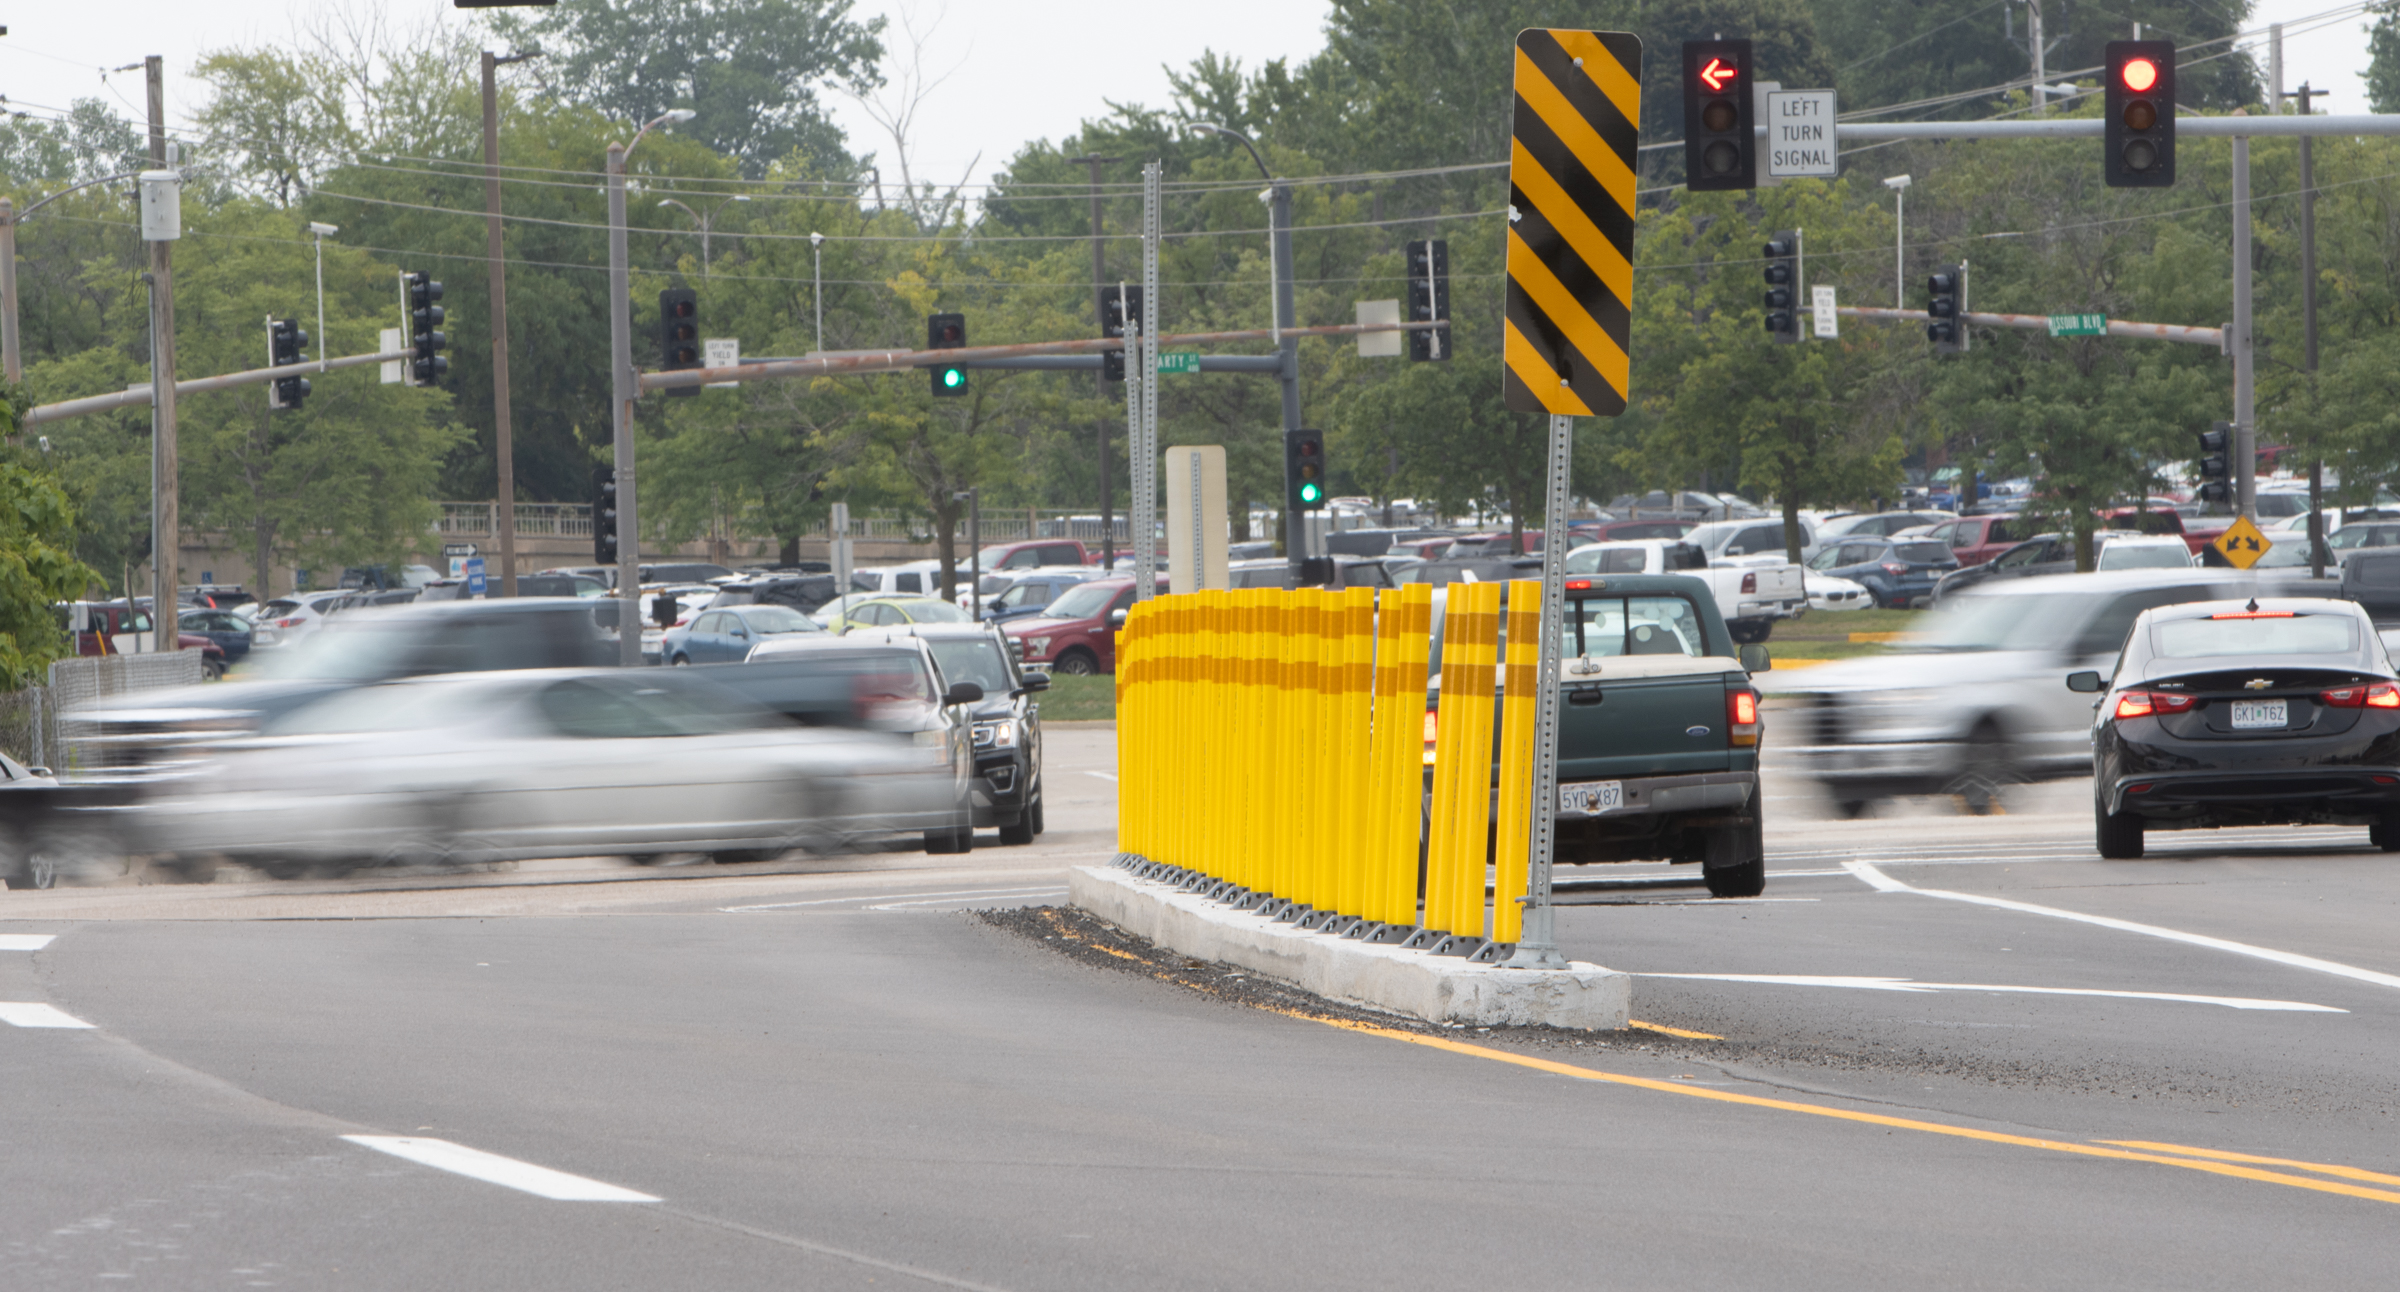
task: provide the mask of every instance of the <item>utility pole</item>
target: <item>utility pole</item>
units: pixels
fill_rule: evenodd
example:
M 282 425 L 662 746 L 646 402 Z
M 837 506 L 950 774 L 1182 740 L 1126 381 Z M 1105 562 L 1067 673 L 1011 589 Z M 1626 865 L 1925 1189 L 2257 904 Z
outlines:
M 2232 141 L 2233 334 L 2231 340 L 2235 370 L 2233 457 L 2236 511 L 2239 515 L 2255 520 L 2255 434 L 2253 328 L 2253 283 L 2249 137 L 2236 135 Z M 2233 115 L 2244 115 L 2238 108 Z
M 13 201 L 6 197 L 0 197 L 0 368 L 9 384 L 21 381 L 22 371 L 18 316 L 18 296 L 15 241 L 16 219 Z
M 1100 166 L 1122 159 L 1088 154 L 1070 161 L 1087 165 L 1089 173 L 1095 325 L 1099 326 L 1102 319 L 1102 285 L 1105 281 L 1105 267 Z M 1110 420 L 1104 415 L 1097 422 L 1097 459 L 1103 569 L 1113 569 L 1114 555 L 1112 501 L 1112 478 L 1109 462 Z M 1108 394 L 1105 370 L 1095 371 L 1096 394 L 1105 402 Z
M 163 653 L 180 647 L 180 632 L 175 600 L 179 575 L 179 470 L 176 438 L 174 309 L 170 240 L 149 241 L 150 311 L 154 424 L 152 545 L 154 650 Z M 169 162 L 165 123 L 162 56 L 152 55 L 145 58 L 150 162 L 154 171 L 167 171 Z M 134 590 L 127 588 L 130 606 Z
M 2040 0 L 2027 0 L 2029 13 L 2029 40 L 2032 64 L 2032 105 L 2035 116 L 2046 115 L 2047 84 L 2046 80 L 2044 38 Z
M 496 67 L 536 57 L 529 52 L 498 56 L 487 50 L 482 52 L 481 73 L 489 293 L 490 297 L 496 474 L 495 536 L 499 547 L 500 596 L 511 599 L 517 595 L 514 508 L 513 432 L 511 402 L 497 118 Z
M 629 256 L 627 245 L 624 175 L 627 146 L 611 143 L 606 152 L 610 324 L 614 467 L 618 510 L 618 536 L 619 666 L 640 666 L 639 548 L 633 441 L 633 402 L 636 396 L 631 350 L 629 308 Z
M 2315 407 L 2315 375 L 2318 369 L 2317 281 L 2315 223 L 2316 194 L 2313 182 L 2312 137 L 2304 135 L 2299 138 L 2299 157 L 2301 196 L 2301 249 L 2302 305 L 2304 338 L 2303 367 L 2310 384 L 2312 414 Z M 2310 516 L 2308 528 L 2312 577 L 2324 577 L 2323 466 L 2321 454 L 2312 456 L 2310 467 Z M 2305 82 L 2297 89 L 2298 115 L 2311 115 L 2312 84 Z

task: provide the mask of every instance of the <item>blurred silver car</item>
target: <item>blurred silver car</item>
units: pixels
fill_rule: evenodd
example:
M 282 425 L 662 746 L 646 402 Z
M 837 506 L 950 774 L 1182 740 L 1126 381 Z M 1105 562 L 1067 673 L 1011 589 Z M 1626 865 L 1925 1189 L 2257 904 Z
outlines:
M 188 870 L 206 869 L 219 856 L 287 876 L 315 867 L 464 864 L 558 856 L 708 853 L 720 860 L 759 860 L 794 847 L 837 848 L 874 836 L 960 828 L 966 811 L 963 777 L 944 749 L 881 733 L 803 729 L 722 686 L 678 672 L 580 669 L 454 675 L 395 681 L 351 689 L 282 715 L 253 735 L 220 744 L 215 758 L 178 781 L 162 783 L 138 811 L 137 834 L 148 851 L 173 855 Z

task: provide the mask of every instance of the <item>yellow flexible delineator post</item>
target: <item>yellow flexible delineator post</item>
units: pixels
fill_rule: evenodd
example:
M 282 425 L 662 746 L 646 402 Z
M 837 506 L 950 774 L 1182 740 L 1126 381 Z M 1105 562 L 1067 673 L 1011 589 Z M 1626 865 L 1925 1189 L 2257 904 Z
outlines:
M 1139 745 L 1146 732 L 1139 711 L 1138 694 L 1133 679 L 1140 663 L 1140 627 L 1136 616 L 1129 616 L 1112 682 L 1119 719 L 1119 739 L 1116 752 L 1120 797 L 1118 819 L 1118 851 L 1134 853 L 1140 852 L 1140 823 L 1138 819 Z
M 1389 815 L 1385 808 L 1386 786 L 1390 778 L 1386 769 L 1392 755 L 1393 735 L 1392 675 L 1396 672 L 1396 638 L 1399 616 L 1399 597 L 1395 591 L 1368 591 L 1371 602 L 1368 651 L 1369 689 L 1367 737 L 1369 748 L 1364 782 L 1360 790 L 1359 845 L 1360 915 L 1370 921 L 1380 920 L 1387 909 L 1381 862 Z
M 1540 640 L 1540 614 L 1543 585 L 1538 581 L 1514 581 L 1507 585 L 1505 664 L 1502 689 L 1500 758 L 1496 794 L 1498 808 L 1491 915 L 1492 941 L 1512 943 L 1520 939 L 1529 856 Z
M 1464 698 L 1453 691 L 1453 677 L 1464 668 L 1465 607 L 1464 588 L 1472 585 L 1452 584 L 1444 604 L 1444 651 L 1435 756 L 1428 810 L 1423 926 L 1428 929 L 1449 929 L 1448 902 L 1454 887 L 1449 879 L 1454 849 L 1451 842 L 1457 820 L 1458 739 L 1463 729 Z
M 1211 803 L 1228 804 L 1223 794 L 1225 769 L 1231 764 L 1230 751 L 1226 748 L 1223 699 L 1225 664 L 1222 589 L 1200 593 L 1202 622 L 1201 665 L 1205 675 L 1196 722 L 1202 750 L 1199 787 Z M 1225 812 L 1204 813 L 1196 824 L 1204 836 L 1205 873 L 1219 880 L 1226 879 Z
M 1382 861 L 1385 873 L 1386 923 L 1404 926 L 1420 924 L 1419 896 L 1420 858 L 1431 841 L 1426 826 L 1428 785 L 1423 756 L 1423 728 L 1428 686 L 1433 588 L 1428 584 L 1409 584 L 1400 591 L 1401 626 L 1397 639 L 1398 676 L 1394 679 L 1396 712 L 1394 755 L 1386 787 L 1387 830 Z
M 1493 649 L 1497 638 L 1498 583 L 1451 584 L 1445 629 L 1436 779 L 1443 789 L 1435 804 L 1436 857 L 1428 880 L 1427 927 L 1466 937 L 1484 933 L 1483 900 L 1492 752 Z
M 1345 916 L 1366 917 L 1365 837 L 1369 814 L 1366 809 L 1372 742 L 1373 590 L 1353 587 L 1342 594 L 1340 616 L 1341 665 L 1336 749 L 1339 760 L 1339 776 L 1333 825 L 1337 862 L 1336 909 Z

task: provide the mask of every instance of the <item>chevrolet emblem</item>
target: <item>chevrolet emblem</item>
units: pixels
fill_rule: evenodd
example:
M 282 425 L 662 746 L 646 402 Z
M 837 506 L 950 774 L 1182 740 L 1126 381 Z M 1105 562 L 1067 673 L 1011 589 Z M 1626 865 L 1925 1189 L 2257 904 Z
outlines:
M 2258 691 L 2268 689 L 2272 684 L 2270 679 L 2261 678 L 2251 680 L 2244 684 L 2247 690 Z

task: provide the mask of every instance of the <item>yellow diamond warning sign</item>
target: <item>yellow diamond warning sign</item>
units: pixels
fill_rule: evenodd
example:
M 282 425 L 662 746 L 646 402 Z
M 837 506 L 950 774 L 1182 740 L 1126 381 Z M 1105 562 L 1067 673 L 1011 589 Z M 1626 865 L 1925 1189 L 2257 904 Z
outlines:
M 2248 517 L 2237 517 L 2231 526 L 2210 545 L 2235 568 L 2250 569 L 2274 545 Z

